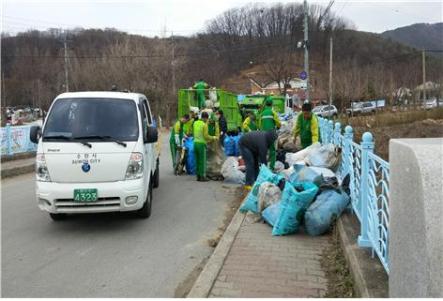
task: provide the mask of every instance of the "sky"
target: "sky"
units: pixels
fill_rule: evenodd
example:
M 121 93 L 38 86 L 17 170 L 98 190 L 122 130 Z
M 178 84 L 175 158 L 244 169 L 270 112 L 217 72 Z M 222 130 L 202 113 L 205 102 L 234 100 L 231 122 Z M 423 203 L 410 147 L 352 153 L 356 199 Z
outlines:
M 231 8 L 243 6 L 255 1 L 247 0 L 128 0 L 46 0 L 42 1 L 36 0 L 2 0 L 1 15 L 1 31 L 13 34 L 30 29 L 44 30 L 48 28 L 72 28 L 76 27 L 91 28 L 103 28 L 110 27 L 136 34 L 151 36 L 169 36 L 172 32 L 176 35 L 191 35 L 203 30 L 206 22 L 227 10 Z M 359 30 L 377 33 L 416 23 L 431 23 L 442 22 L 443 16 L 443 5 L 441 0 L 407 1 L 382 1 L 336 0 L 332 8 L 333 11 L 351 21 Z M 262 0 L 254 2 L 269 4 L 279 2 L 283 3 L 296 2 L 301 3 L 301 0 L 293 1 Z M 328 0 L 308 2 L 327 5 Z

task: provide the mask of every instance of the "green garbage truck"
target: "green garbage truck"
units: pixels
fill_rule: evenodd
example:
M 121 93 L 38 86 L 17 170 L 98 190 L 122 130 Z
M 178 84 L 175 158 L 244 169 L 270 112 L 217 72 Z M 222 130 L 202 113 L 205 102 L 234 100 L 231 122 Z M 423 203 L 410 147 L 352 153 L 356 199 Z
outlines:
M 205 98 L 213 100 L 216 107 L 220 108 L 223 112 L 228 124 L 228 131 L 234 131 L 241 127 L 242 121 L 242 117 L 238 103 L 236 94 L 220 89 L 205 89 Z M 180 89 L 178 92 L 178 116 L 182 116 L 190 112 L 191 107 L 198 107 L 197 99 L 196 94 L 196 90 L 192 89 Z
M 249 112 L 253 112 L 257 116 L 259 115 L 263 107 L 264 102 L 267 95 L 247 95 L 241 98 L 243 99 L 239 103 L 239 105 L 242 116 L 246 117 Z M 276 96 L 272 95 L 268 96 L 273 100 L 273 108 L 276 113 L 283 114 L 285 111 L 285 100 L 284 96 Z

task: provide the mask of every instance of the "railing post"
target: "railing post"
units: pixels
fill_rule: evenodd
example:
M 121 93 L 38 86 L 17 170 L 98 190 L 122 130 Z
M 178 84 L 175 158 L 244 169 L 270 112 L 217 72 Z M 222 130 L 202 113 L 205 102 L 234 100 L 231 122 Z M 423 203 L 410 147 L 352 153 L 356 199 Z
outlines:
M 341 126 L 340 122 L 336 122 L 334 130 L 334 139 L 333 143 L 337 146 L 340 146 L 341 148 L 340 141 L 341 130 Z
M 351 148 L 353 140 L 353 131 L 352 127 L 348 125 L 348 126 L 345 127 L 344 135 L 343 150 L 343 154 L 345 165 L 344 175 L 349 174 L 350 174 L 351 179 L 350 179 L 352 182 L 353 178 L 353 173 L 354 169 L 352 167 L 352 163 L 350 159 L 352 155 L 351 152 Z
M 369 204 L 370 200 L 369 195 L 369 174 L 370 168 L 368 153 L 372 153 L 374 148 L 374 143 L 372 134 L 369 132 L 365 132 L 362 137 L 362 141 L 361 145 L 362 149 L 361 158 L 361 180 L 360 187 L 361 209 L 361 229 L 360 234 L 358 238 L 358 245 L 361 247 L 371 247 L 369 236 Z
M 7 155 L 12 155 L 12 142 L 11 127 L 9 123 L 7 124 L 6 125 L 6 139 L 7 151 Z
M 334 132 L 334 128 L 333 121 L 331 120 L 326 121 L 328 122 L 328 139 L 327 143 L 333 143 Z
M 326 119 L 322 118 L 322 123 L 321 121 L 322 127 L 321 140 L 323 144 L 325 144 L 327 143 L 328 127 L 327 129 L 328 124 Z

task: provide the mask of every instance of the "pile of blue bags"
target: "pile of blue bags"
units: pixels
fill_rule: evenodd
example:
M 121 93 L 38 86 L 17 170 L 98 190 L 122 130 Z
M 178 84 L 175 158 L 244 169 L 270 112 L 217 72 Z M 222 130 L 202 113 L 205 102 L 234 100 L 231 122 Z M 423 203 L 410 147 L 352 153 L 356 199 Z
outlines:
M 257 179 L 248 195 L 240 208 L 240 212 L 245 212 L 250 211 L 257 214 L 261 214 L 262 218 L 273 227 L 272 235 L 278 236 L 297 233 L 303 225 L 307 234 L 315 236 L 323 234 L 329 231 L 333 222 L 344 210 L 348 205 L 350 200 L 349 196 L 342 187 L 338 186 L 338 179 L 319 177 L 318 173 L 306 166 L 294 166 L 294 172 L 286 182 L 284 176 L 274 173 L 264 165 L 262 165 Z M 267 181 L 280 187 L 282 191 L 281 199 L 276 203 L 259 212 L 258 205 L 258 194 L 260 186 Z
M 196 164 L 194 152 L 194 138 L 192 137 L 186 137 L 183 145 L 186 150 L 186 160 L 185 165 L 186 171 L 188 175 L 195 175 L 196 173 Z
M 267 166 L 262 164 L 260 167 L 260 171 L 258 176 L 255 182 L 247 196 L 243 204 L 239 209 L 241 212 L 245 212 L 250 211 L 254 213 L 260 213 L 258 209 L 258 197 L 259 189 L 261 184 L 267 182 L 277 185 L 285 178 L 280 175 L 274 174 Z
M 242 134 L 238 134 L 236 135 L 226 135 L 226 136 L 223 141 L 223 145 L 225 154 L 227 156 L 240 156 L 239 142 L 241 135 Z

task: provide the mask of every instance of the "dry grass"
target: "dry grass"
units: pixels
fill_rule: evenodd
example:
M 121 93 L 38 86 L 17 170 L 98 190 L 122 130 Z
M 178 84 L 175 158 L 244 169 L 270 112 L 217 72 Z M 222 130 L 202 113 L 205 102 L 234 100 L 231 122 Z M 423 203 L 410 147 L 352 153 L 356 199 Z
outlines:
M 321 263 L 323 268 L 326 272 L 326 276 L 328 279 L 328 289 L 325 298 L 355 298 L 356 296 L 354 288 L 354 283 L 340 243 L 337 226 L 334 226 L 331 238 L 331 245 L 324 251 Z
M 399 112 L 386 112 L 378 113 L 374 115 L 361 116 L 355 117 L 341 117 L 340 120 L 341 124 L 346 125 L 350 125 L 353 127 L 366 127 L 369 129 L 378 127 L 412 123 L 416 121 L 421 121 L 427 119 L 443 119 L 443 109 L 442 107 L 430 110 L 419 110 Z

